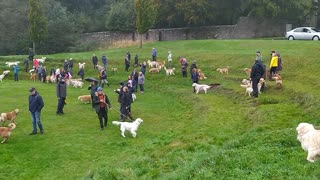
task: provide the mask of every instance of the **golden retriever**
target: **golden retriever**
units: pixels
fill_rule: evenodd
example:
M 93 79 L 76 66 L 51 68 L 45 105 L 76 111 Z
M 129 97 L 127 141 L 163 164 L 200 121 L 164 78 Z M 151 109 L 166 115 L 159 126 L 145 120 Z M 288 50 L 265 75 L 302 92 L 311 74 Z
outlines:
M 91 103 L 92 99 L 91 101 L 91 96 L 89 95 L 81 95 L 83 96 L 79 96 L 78 99 L 79 100 L 83 103 L 88 104 L 86 103 Z
M 211 85 L 201 84 L 193 83 L 192 86 L 194 89 L 197 95 L 200 91 L 204 91 L 205 95 L 207 93 L 208 89 L 210 89 L 213 87 Z
M 250 77 L 251 73 L 251 69 L 249 68 L 244 68 L 244 72 Z
M 308 123 L 302 122 L 304 123 L 299 123 L 299 124 L 296 129 L 297 133 L 298 133 L 297 138 L 297 139 L 301 144 L 302 149 L 306 151 L 308 153 L 307 158 L 308 161 L 313 163 L 318 158 L 316 157 L 320 155 L 320 131 L 315 129 L 313 125 Z
M 165 66 L 164 69 L 166 73 L 167 77 L 169 75 L 176 75 L 174 74 L 175 68 L 168 68 L 168 70 Z
M 111 69 L 112 72 L 117 72 L 118 70 L 119 69 L 114 67 L 112 68 Z
M 158 68 L 152 68 L 148 71 L 151 73 L 159 73 L 160 69 Z
M 11 123 L 7 126 L 9 127 L 0 127 L 0 135 L 3 139 L 1 143 L 3 143 L 7 141 L 11 135 L 13 129 L 15 129 L 16 125 L 13 123 Z
M 3 126 L 4 124 L 4 123 L 6 120 L 11 122 L 12 123 L 18 124 L 15 122 L 15 120 L 19 112 L 19 109 L 14 109 L 16 110 L 6 113 L 1 113 L 1 119 Z
M 229 66 L 228 66 L 224 68 L 217 68 L 216 71 L 217 71 L 221 74 L 228 74 L 229 70 Z
M 32 73 L 34 72 L 30 73 L 30 79 L 35 82 L 36 80 L 36 75 L 37 77 L 36 73 Z
M 207 78 L 204 74 L 201 69 L 197 69 L 199 76 L 199 78 L 200 80 L 207 79 Z
M 280 75 L 276 73 L 277 74 L 273 74 L 275 75 L 271 78 L 274 79 L 276 82 L 276 86 L 279 88 L 283 87 L 282 86 L 282 79 Z

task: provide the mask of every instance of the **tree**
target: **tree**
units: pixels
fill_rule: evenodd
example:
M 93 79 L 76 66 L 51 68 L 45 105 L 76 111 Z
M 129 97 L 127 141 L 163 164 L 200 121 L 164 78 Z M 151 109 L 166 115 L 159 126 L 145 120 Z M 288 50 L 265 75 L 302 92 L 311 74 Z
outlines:
M 107 13 L 106 28 L 106 29 L 110 30 L 123 31 L 134 31 L 135 29 L 135 15 L 133 1 L 126 1 L 124 2 L 119 2 L 112 4 L 110 11 Z
M 157 14 L 157 10 L 156 9 L 157 5 L 154 0 L 134 0 L 134 4 L 136 16 L 136 28 L 140 36 L 140 48 L 142 48 L 142 35 L 146 33 L 154 24 L 156 19 Z
M 35 53 L 35 44 L 45 40 L 48 34 L 48 21 L 44 14 L 43 8 L 41 3 L 40 0 L 29 0 L 29 12 L 28 16 L 29 24 L 29 32 L 31 39 L 33 43 L 33 50 Z

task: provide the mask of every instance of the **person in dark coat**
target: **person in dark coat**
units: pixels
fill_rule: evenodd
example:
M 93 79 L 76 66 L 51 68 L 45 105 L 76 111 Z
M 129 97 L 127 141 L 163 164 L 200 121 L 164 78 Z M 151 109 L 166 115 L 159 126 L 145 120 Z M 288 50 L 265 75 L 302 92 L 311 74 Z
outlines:
M 84 71 L 83 67 L 81 67 L 78 72 L 78 74 L 81 78 L 83 81 L 84 77 Z
M 138 65 L 138 60 L 139 62 L 138 58 L 138 55 L 136 53 L 134 60 L 134 65 L 132 66 L 137 67 Z
M 92 60 L 92 61 L 94 69 L 97 69 L 98 59 L 96 55 L 94 54 L 93 53 Z
M 90 87 L 89 85 L 88 90 L 90 90 L 90 91 L 91 101 L 95 95 L 95 93 L 97 90 L 98 86 L 97 85 L 97 81 L 91 81 L 90 83 Z M 92 110 L 94 110 L 94 105 L 92 102 Z
M 250 78 L 252 82 L 253 93 L 253 97 L 257 98 L 258 96 L 258 84 L 261 77 L 262 79 L 265 72 L 264 65 L 263 67 L 262 61 L 258 60 L 255 60 L 255 64 L 253 65 L 251 69 L 251 73 Z
M 94 109 L 95 109 L 98 116 L 99 121 L 101 130 L 103 130 L 106 126 L 107 128 L 108 117 L 108 113 L 107 106 L 110 110 L 112 109 L 111 104 L 107 95 L 103 92 L 101 87 L 98 87 L 93 98 L 92 102 Z
M 128 87 L 123 87 L 123 93 L 121 103 L 121 111 L 120 111 L 122 115 L 122 117 L 120 121 L 124 122 L 127 117 L 129 117 L 132 123 L 133 120 L 134 122 L 134 120 L 132 116 L 130 110 L 129 112 L 130 105 L 132 101 L 132 95 L 130 96 L 129 92 Z
M 107 70 L 107 65 L 108 61 L 107 63 L 107 58 L 104 54 L 101 59 L 102 60 L 102 64 L 105 70 L 106 68 Z
M 199 75 L 196 68 L 193 68 L 191 71 L 191 78 L 193 83 L 197 83 L 198 85 Z M 193 89 L 194 94 L 196 91 L 194 86 Z
M 73 74 L 73 60 L 71 57 L 68 63 L 68 70 L 71 74 L 72 76 Z
M 58 115 L 64 114 L 63 108 L 66 103 L 65 100 L 66 102 L 67 93 L 67 89 L 65 81 L 66 80 L 62 77 L 60 77 L 60 79 L 56 86 L 56 93 L 58 100 L 58 102 L 56 114 L 60 114 Z
M 144 73 L 142 74 L 145 75 L 146 69 L 146 62 L 142 62 L 144 63 L 140 64 L 141 68 L 140 67 L 140 72 Z
M 122 98 L 123 94 L 124 82 L 122 81 L 120 81 L 120 88 L 113 91 L 116 92 L 118 95 L 118 102 L 120 105 L 120 113 L 122 109 L 121 110 Z M 123 114 L 120 114 L 120 119 L 123 119 Z
M 29 59 L 25 59 L 24 62 L 25 72 L 28 72 L 29 64 Z
M 197 70 L 197 66 L 195 61 L 193 61 L 190 67 L 190 72 L 192 76 L 193 70 L 192 72 L 193 68 L 196 68 Z
M 130 62 L 128 56 L 125 57 L 125 63 L 124 61 L 125 65 L 125 71 L 127 71 L 127 73 L 130 66 Z
M 32 62 L 34 57 L 34 53 L 32 49 L 33 48 L 29 48 L 29 61 Z
M 28 91 L 30 92 L 29 99 L 29 110 L 31 115 L 32 121 L 33 131 L 29 134 L 32 135 L 37 134 L 37 124 L 39 128 L 40 129 L 40 133 L 42 134 L 44 133 L 44 129 L 40 120 L 41 111 L 44 106 L 44 103 L 42 98 L 35 88 L 33 87 Z

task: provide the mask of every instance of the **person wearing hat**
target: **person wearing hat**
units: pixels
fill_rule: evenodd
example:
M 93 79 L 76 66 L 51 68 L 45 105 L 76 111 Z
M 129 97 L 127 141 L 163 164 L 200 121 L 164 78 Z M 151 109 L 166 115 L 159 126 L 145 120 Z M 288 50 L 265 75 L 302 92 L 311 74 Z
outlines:
M 276 73 L 278 66 L 278 57 L 276 53 L 274 53 L 276 52 L 272 53 L 272 57 L 270 61 L 269 68 L 270 66 L 270 72 L 269 79 L 271 80 L 275 73 Z
M 43 134 L 44 132 L 44 130 L 42 124 L 40 120 L 41 111 L 44 106 L 44 103 L 42 98 L 34 87 L 33 87 L 28 91 L 30 92 L 29 99 L 29 110 L 31 115 L 32 121 L 33 131 L 29 134 L 32 135 L 37 134 L 37 124 L 40 130 L 40 134 Z
M 124 83 L 123 81 L 120 81 L 119 86 L 120 84 L 120 88 L 113 91 L 118 94 L 118 102 L 120 105 L 120 113 L 121 111 L 121 106 L 123 93 Z M 120 120 L 122 117 L 122 115 L 120 115 Z
M 192 80 L 193 70 L 194 69 L 198 70 L 197 69 L 197 67 L 196 62 L 197 61 L 193 60 L 190 67 L 191 78 Z M 197 83 L 198 83 L 198 82 L 197 81 Z
M 90 82 L 90 87 L 89 85 L 88 90 L 90 90 L 91 100 L 92 100 L 95 95 L 95 93 L 97 90 L 98 86 L 97 85 L 97 81 L 93 80 L 91 81 Z M 94 110 L 94 105 L 92 102 L 92 110 Z
M 98 116 L 99 121 L 101 130 L 103 130 L 106 126 L 107 128 L 108 116 L 107 105 L 110 110 L 112 109 L 112 108 L 111 104 L 107 95 L 103 92 L 101 87 L 98 87 L 96 93 L 95 91 L 95 95 L 93 98 L 92 102 L 94 109 L 95 109 Z
M 65 101 L 67 96 L 67 90 L 65 81 L 64 77 L 60 77 L 59 81 L 56 86 L 56 93 L 58 100 L 58 102 L 56 114 L 60 115 L 64 114 L 63 108 L 66 103 Z

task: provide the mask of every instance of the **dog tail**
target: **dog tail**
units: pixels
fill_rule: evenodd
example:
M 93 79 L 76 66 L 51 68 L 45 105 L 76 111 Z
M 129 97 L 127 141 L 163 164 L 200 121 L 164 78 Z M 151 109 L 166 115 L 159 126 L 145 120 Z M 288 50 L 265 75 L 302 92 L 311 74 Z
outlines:
M 10 129 L 11 130 L 15 129 L 16 127 L 15 123 L 10 123 L 8 126 Z
M 122 122 L 116 121 L 112 121 L 112 125 L 113 124 L 118 126 L 121 125 Z

